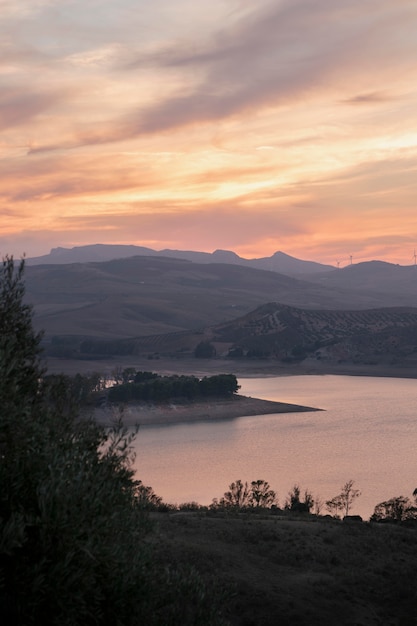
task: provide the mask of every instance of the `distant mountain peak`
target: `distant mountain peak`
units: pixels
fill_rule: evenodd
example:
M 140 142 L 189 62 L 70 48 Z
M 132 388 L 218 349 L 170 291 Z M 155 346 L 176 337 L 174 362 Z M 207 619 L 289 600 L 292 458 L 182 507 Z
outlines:
M 213 258 L 218 259 L 233 261 L 242 261 L 242 258 L 238 256 L 235 252 L 227 250 L 217 249 L 212 254 Z
M 233 251 L 220 249 L 216 249 L 213 253 L 194 251 L 173 250 L 167 249 L 158 251 L 145 247 L 133 245 L 103 244 L 98 243 L 70 248 L 58 247 L 52 248 L 50 254 L 28 259 L 28 265 L 102 262 L 136 256 L 159 256 L 186 260 L 196 263 L 218 263 L 238 265 L 275 272 L 289 276 L 297 276 L 301 274 L 315 274 L 335 269 L 331 266 L 309 261 L 297 259 L 280 251 L 275 252 L 271 257 L 252 259 L 242 258 Z

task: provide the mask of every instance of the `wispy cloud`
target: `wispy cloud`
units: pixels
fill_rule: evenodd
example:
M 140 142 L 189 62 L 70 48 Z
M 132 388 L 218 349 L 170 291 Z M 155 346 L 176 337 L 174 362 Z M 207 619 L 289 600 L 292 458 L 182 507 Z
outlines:
M 158 247 L 232 248 L 258 257 L 279 248 L 305 258 L 307 252 L 322 260 L 341 249 L 372 254 L 392 244 L 392 254 L 408 237 L 417 239 L 416 201 L 417 137 L 416 112 L 417 48 L 417 6 L 414 0 L 258 0 L 212 0 L 209 6 L 187 0 L 156 0 L 149 2 L 98 0 L 0 0 L 0 22 L 4 35 L 0 48 L 0 232 L 40 252 L 43 245 L 72 245 L 97 240 L 143 244 Z
M 262 4 L 261 8 L 230 27 L 226 26 L 204 44 L 175 44 L 131 63 L 131 67 L 139 68 L 148 64 L 160 70 L 187 70 L 192 76 L 187 90 L 138 113 L 136 119 L 132 115 L 131 124 L 132 133 L 153 132 L 184 125 L 221 119 L 245 111 L 252 111 L 261 107 L 279 106 L 318 89 L 343 92 L 354 73 L 356 82 L 372 82 L 383 73 L 387 77 L 391 71 L 395 72 L 397 54 L 401 52 L 396 31 L 392 31 L 392 20 L 400 20 L 405 29 L 405 46 L 417 52 L 417 42 L 413 45 L 407 19 L 416 17 L 416 7 L 410 2 L 404 2 L 396 10 L 392 2 L 356 1 L 341 4 L 329 1 L 289 0 L 283 2 Z
M 53 108 L 58 102 L 64 98 L 64 94 L 53 92 L 45 93 L 38 91 L 25 90 L 21 88 L 15 89 L 6 89 L 0 92 L 0 129 L 8 129 L 11 127 L 24 125 L 31 121 L 38 116 Z
M 392 98 L 385 93 L 372 92 L 370 93 L 362 93 L 348 98 L 342 101 L 342 102 L 346 104 L 359 105 L 371 105 L 375 104 L 388 102 L 396 99 L 396 97 Z

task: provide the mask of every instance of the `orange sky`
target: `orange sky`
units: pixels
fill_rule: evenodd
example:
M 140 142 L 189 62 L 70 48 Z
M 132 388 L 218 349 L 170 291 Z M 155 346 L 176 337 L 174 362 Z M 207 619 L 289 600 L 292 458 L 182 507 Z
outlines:
M 268 256 L 279 249 L 296 257 L 340 265 L 377 258 L 407 265 L 413 263 L 417 239 L 417 2 L 411 0 L 231 0 L 97 0 L 0 0 L 0 253 L 33 256 L 48 253 L 51 247 L 101 243 L 136 244 L 158 249 L 168 248 L 212 251 L 218 248 L 229 249 L 247 257 Z

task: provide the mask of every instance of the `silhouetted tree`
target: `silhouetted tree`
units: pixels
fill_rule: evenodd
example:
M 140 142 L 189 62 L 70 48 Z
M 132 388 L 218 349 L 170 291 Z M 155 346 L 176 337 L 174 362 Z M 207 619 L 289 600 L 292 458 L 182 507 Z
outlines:
M 360 490 L 353 488 L 354 482 L 353 480 L 349 480 L 341 489 L 341 493 L 334 497 L 333 499 L 326 502 L 326 506 L 331 513 L 336 516 L 339 511 L 344 512 L 344 516 L 348 516 L 351 508 L 354 502 L 361 494 Z
M 331 499 L 326 501 L 326 507 L 330 514 L 334 517 L 339 517 L 339 513 L 343 508 L 343 503 L 341 499 L 340 495 L 336 496 Z
M 392 498 L 376 505 L 373 514 L 370 519 L 373 521 L 386 521 L 399 522 L 413 519 L 417 519 L 417 489 L 413 491 L 414 503 L 407 497 L 401 496 Z
M 249 502 L 252 506 L 261 507 L 270 507 L 274 504 L 277 504 L 276 492 L 272 490 L 268 482 L 264 480 L 257 480 L 251 482 L 249 497 Z
M 314 500 L 312 494 L 307 488 L 304 493 L 304 500 L 301 499 L 301 490 L 299 485 L 295 484 L 290 492 L 289 492 L 287 500 L 286 499 L 285 509 L 298 513 L 309 513 L 314 505 Z
M 251 482 L 249 486 L 248 482 L 243 482 L 239 479 L 229 485 L 229 491 L 225 492 L 223 496 L 220 500 L 214 499 L 211 506 L 213 508 L 235 508 L 258 507 L 266 507 L 270 508 L 272 505 L 277 503 L 276 494 L 270 487 L 268 482 L 260 479 Z
M 237 507 L 241 508 L 249 505 L 250 501 L 249 496 L 250 492 L 247 481 L 244 483 L 239 479 L 229 485 L 229 491 L 225 492 L 219 503 L 221 506 L 230 507 Z
M 403 496 L 399 496 L 380 503 L 375 506 L 373 514 L 370 519 L 373 521 L 381 521 L 383 520 L 396 522 L 400 522 L 407 519 L 411 506 L 409 498 Z

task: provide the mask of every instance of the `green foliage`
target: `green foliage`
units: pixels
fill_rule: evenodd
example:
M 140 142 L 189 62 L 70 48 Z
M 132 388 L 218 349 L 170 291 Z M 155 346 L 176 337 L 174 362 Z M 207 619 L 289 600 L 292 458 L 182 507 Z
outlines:
M 210 624 L 219 622 L 208 619 L 205 607 L 210 603 L 198 575 L 175 570 L 167 579 L 165 564 L 155 564 L 150 551 L 148 536 L 151 527 L 146 510 L 161 503 L 153 490 L 135 479 L 132 467 L 132 444 L 135 434 L 127 432 L 119 420 L 106 431 L 90 419 L 80 419 L 77 412 L 79 398 L 65 376 L 45 377 L 39 354 L 39 336 L 33 332 L 30 307 L 24 304 L 23 263 L 16 267 L 12 259 L 5 258 L 0 273 L 0 614 L 2 623 L 20 626 L 53 625 L 67 626 L 159 624 L 174 624 L 181 588 L 187 589 L 190 602 L 183 624 Z M 164 581 L 170 584 L 169 590 L 160 585 Z
M 160 376 L 151 372 L 137 372 L 133 370 L 130 374 L 130 382 L 115 385 L 108 390 L 108 400 L 112 403 L 135 401 L 148 402 L 163 402 L 173 399 L 193 400 L 198 398 L 211 397 L 227 397 L 233 395 L 239 388 L 236 377 L 232 374 L 223 374 L 205 377 L 201 380 L 194 376 L 177 375 L 169 376 Z M 123 372 L 118 378 L 123 377 Z
M 105 381 L 100 373 L 94 372 L 90 374 L 82 374 L 78 373 L 73 376 L 69 376 L 61 374 L 57 375 L 56 374 L 44 376 L 44 380 L 46 386 L 53 387 L 60 386 L 63 390 L 67 389 L 71 397 L 81 406 L 95 404 L 101 394 L 99 393 L 105 390 Z
M 196 347 L 194 351 L 194 356 L 197 358 L 211 358 L 216 356 L 216 350 L 212 343 L 208 341 L 201 341 Z
M 17 267 L 12 259 L 7 257 L 2 261 L 0 285 L 0 405 L 2 413 L 6 414 L 18 407 L 27 407 L 28 401 L 31 407 L 37 401 L 38 381 L 44 372 L 39 360 L 41 334 L 36 334 L 32 327 L 32 312 L 30 306 L 23 303 L 24 289 L 23 279 L 24 265 L 22 260 Z
M 158 374 L 156 373 L 151 372 L 147 371 L 135 371 L 134 378 L 134 382 L 137 383 L 141 383 L 143 382 L 152 380 L 158 377 Z

